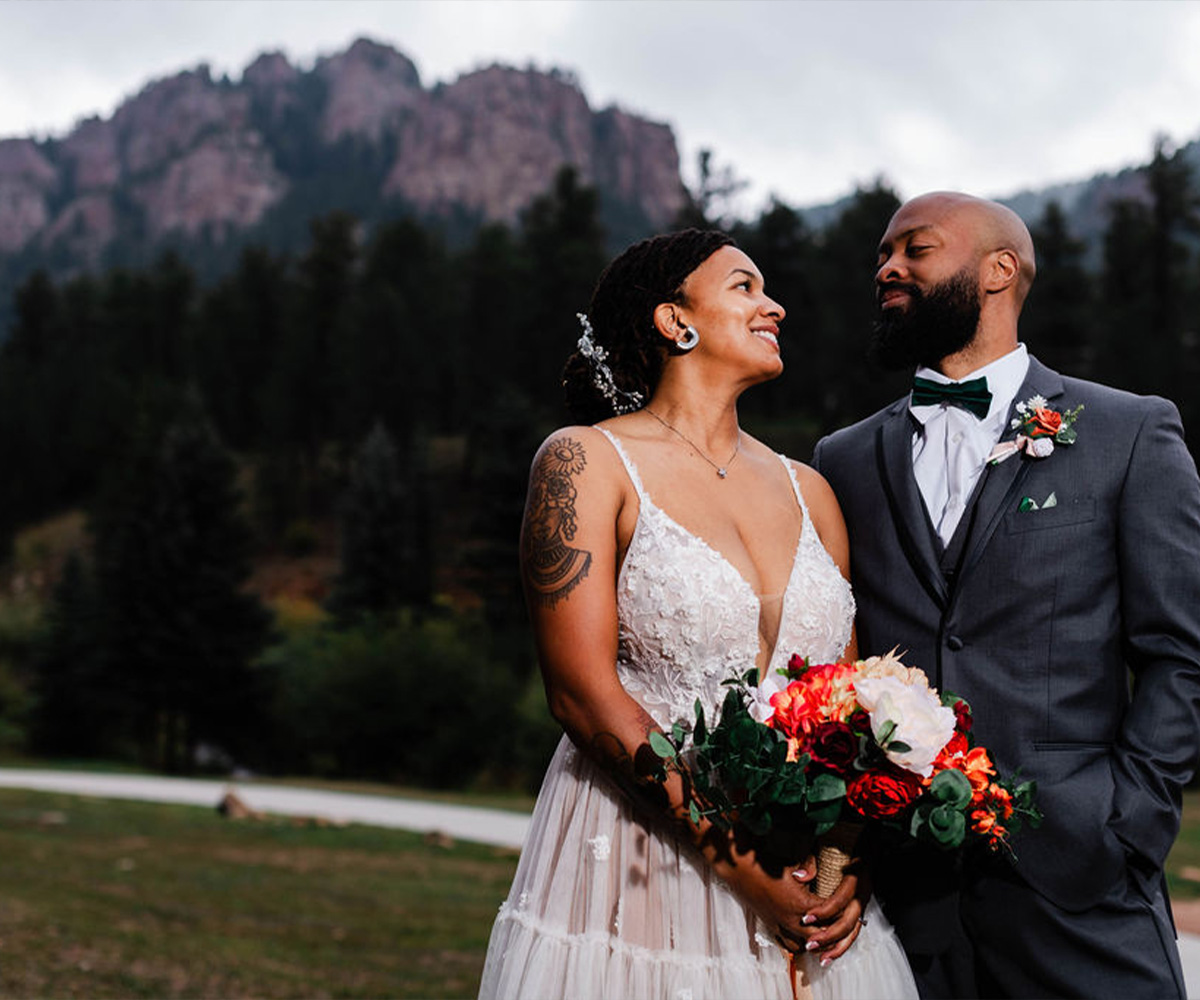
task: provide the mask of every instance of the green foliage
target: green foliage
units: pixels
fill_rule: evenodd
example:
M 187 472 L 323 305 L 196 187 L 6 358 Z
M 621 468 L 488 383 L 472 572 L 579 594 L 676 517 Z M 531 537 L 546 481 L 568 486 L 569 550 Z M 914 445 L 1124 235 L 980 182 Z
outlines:
M 197 402 L 185 399 L 177 413 L 162 427 L 144 426 L 126 462 L 115 469 L 96 513 L 97 651 L 105 679 L 112 685 L 145 759 L 171 771 L 188 768 L 200 741 L 210 741 L 236 754 L 251 742 L 256 702 L 260 699 L 247 665 L 266 639 L 268 618 L 256 599 L 241 590 L 250 567 L 251 535 L 241 516 L 233 462 L 219 444 Z
M 422 479 L 413 472 L 419 464 L 413 460 L 411 445 L 406 476 L 402 472 L 397 449 L 382 422 L 374 427 L 359 451 L 342 506 L 340 523 L 341 571 L 335 583 L 329 607 L 345 620 L 360 614 L 383 614 L 405 606 L 427 606 L 431 600 L 431 571 L 428 547 L 428 510 L 422 502 Z
M 257 666 L 275 693 L 265 740 L 271 744 L 271 766 L 278 771 L 376 778 L 436 787 L 459 786 L 477 775 L 491 758 L 504 759 L 518 733 L 515 705 L 521 689 L 509 670 L 489 657 L 488 635 L 480 626 L 449 617 L 403 615 L 370 619 L 345 629 L 309 628 L 290 634 L 263 654 Z

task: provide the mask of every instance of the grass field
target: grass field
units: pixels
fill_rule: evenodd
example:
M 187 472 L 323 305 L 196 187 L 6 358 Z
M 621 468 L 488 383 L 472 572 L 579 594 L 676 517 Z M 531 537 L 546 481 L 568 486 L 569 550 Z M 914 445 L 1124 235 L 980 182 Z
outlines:
M 467 844 L 439 846 L 418 835 L 358 826 L 341 828 L 300 826 L 284 819 L 254 823 L 225 821 L 213 810 L 0 789 L 0 997 L 447 998 L 474 996 L 492 920 L 515 870 L 516 852 Z M 1173 892 L 1180 900 L 1200 898 L 1200 791 L 1186 798 L 1184 827 L 1167 866 Z
M 0 994 L 6 997 L 289 997 L 469 997 L 475 994 L 491 922 L 515 870 L 516 852 L 472 845 L 436 846 L 413 834 L 356 826 L 341 828 L 296 826 L 285 820 L 245 824 L 222 819 L 215 810 L 0 790 Z

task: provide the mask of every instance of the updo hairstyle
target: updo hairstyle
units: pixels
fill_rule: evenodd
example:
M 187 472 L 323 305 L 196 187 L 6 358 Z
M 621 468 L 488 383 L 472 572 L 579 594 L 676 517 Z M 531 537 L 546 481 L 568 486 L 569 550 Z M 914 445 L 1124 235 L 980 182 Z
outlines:
M 628 393 L 639 393 L 644 403 L 649 401 L 657 386 L 670 345 L 654 325 L 654 310 L 664 302 L 684 304 L 682 286 L 688 276 L 721 247 L 737 245 L 728 234 L 713 230 L 686 229 L 678 232 L 651 237 L 632 245 L 611 261 L 599 277 L 591 299 L 588 315 L 593 329 L 593 340 L 605 350 L 616 388 Z M 594 363 L 577 350 L 568 357 L 563 373 L 564 398 L 571 420 L 583 424 L 591 424 L 615 415 L 614 405 L 596 386 Z

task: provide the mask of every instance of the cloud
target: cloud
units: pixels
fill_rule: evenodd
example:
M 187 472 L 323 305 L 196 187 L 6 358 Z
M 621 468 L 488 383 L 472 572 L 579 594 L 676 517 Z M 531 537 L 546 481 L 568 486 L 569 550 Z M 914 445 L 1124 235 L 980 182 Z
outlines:
M 842 2 L 531 0 L 367 2 L 360 0 L 199 0 L 12 2 L 0 3 L 0 134 L 62 134 L 80 115 L 107 113 L 151 79 L 207 62 L 215 72 L 236 76 L 263 49 L 281 49 L 302 66 L 367 34 L 412 57 L 427 85 L 495 61 L 574 71 L 593 105 L 615 104 L 674 126 L 689 177 L 698 151 L 706 146 L 753 184 L 743 203 L 756 206 L 771 192 L 798 206 L 831 200 L 883 173 L 905 196 L 949 185 L 996 196 L 1146 160 L 1157 130 L 1183 142 L 1200 132 L 1200 4 L 997 0 L 985 2 Z

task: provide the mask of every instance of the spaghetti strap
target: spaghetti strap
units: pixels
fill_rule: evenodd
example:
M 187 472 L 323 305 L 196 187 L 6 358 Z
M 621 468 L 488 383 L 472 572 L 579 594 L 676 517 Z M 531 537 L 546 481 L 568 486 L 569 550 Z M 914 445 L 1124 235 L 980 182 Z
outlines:
M 792 462 L 786 456 L 780 453 L 775 453 L 783 465 L 789 477 L 798 503 L 802 512 L 803 518 L 806 523 L 810 517 Z
M 636 467 L 625 451 L 617 437 L 606 429 L 598 426 L 594 427 L 609 440 L 624 465 L 638 495 L 640 501 L 648 500 Z

